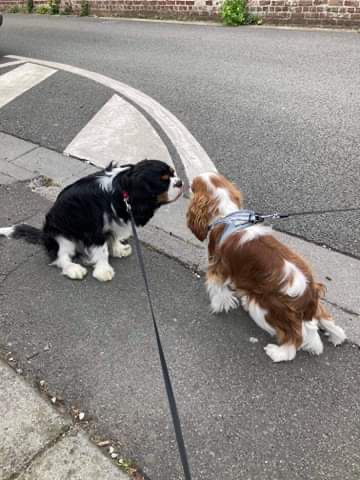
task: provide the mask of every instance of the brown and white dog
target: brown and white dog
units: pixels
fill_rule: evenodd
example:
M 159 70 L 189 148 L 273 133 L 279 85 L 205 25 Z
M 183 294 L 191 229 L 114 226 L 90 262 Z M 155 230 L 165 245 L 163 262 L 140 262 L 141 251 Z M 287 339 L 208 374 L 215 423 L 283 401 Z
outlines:
M 324 292 L 324 286 L 314 280 L 311 269 L 303 259 L 274 237 L 271 227 L 258 224 L 235 230 L 223 240 L 224 224 L 218 224 L 209 229 L 209 224 L 243 208 L 242 196 L 235 186 L 222 176 L 215 173 L 207 173 L 194 178 L 192 188 L 193 195 L 187 213 L 187 222 L 190 229 L 199 240 L 203 241 L 208 237 L 208 257 L 207 288 L 210 298 L 212 312 L 228 311 L 238 306 L 239 302 L 257 324 L 270 334 L 276 335 L 279 345 L 269 343 L 264 350 L 274 362 L 289 361 L 295 358 L 297 350 L 302 349 L 319 356 L 323 351 L 323 345 L 318 332 L 319 326 L 328 333 L 330 341 L 335 345 L 341 344 L 346 338 L 344 331 L 336 325 L 320 300 Z

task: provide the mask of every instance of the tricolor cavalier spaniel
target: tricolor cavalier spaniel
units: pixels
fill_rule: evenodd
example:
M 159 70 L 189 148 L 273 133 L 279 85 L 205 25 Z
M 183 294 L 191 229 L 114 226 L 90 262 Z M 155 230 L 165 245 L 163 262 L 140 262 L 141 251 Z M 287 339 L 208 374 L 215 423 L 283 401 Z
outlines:
M 259 225 L 252 225 L 239 229 L 230 229 L 230 234 L 223 235 L 226 225 L 215 221 L 243 208 L 242 196 L 235 186 L 222 176 L 215 173 L 208 173 L 196 177 L 191 184 L 193 194 L 187 214 L 188 226 L 199 240 L 204 241 L 208 236 L 208 258 L 207 287 L 213 312 L 229 311 L 241 302 L 243 308 L 261 328 L 277 338 L 279 345 L 269 343 L 264 350 L 274 362 L 288 361 L 295 358 L 297 350 L 302 349 L 316 355 L 323 353 L 323 345 L 318 332 L 319 326 L 328 333 L 330 341 L 335 345 L 341 344 L 346 338 L 344 331 L 336 325 L 320 300 L 324 292 L 324 286 L 314 280 L 311 269 L 303 259 L 275 238 L 270 227 Z M 208 227 L 215 222 L 213 228 Z
M 23 224 L 0 229 L 0 235 L 10 238 L 22 238 L 32 243 L 40 243 L 44 245 L 54 265 L 60 268 L 63 274 L 72 279 L 83 279 L 87 272 L 85 267 L 73 261 L 76 256 L 87 265 L 93 265 L 93 276 L 100 281 L 109 281 L 114 277 L 114 271 L 109 262 L 109 255 L 116 257 L 124 257 L 131 254 L 131 246 L 125 242 L 132 234 L 129 216 L 123 198 L 123 192 L 127 192 L 136 225 L 143 226 L 149 221 L 160 206 L 176 200 L 182 194 L 182 181 L 175 176 L 174 170 L 165 163 L 158 160 L 144 160 L 136 164 L 117 167 L 110 164 L 106 169 L 78 180 L 61 191 L 54 204 L 46 216 L 42 230 Z

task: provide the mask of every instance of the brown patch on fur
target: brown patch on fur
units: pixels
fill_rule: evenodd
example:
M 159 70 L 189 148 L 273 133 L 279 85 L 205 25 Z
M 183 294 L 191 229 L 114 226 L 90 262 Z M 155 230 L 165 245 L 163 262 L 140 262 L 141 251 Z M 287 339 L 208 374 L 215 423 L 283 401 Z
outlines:
M 208 183 L 200 176 L 194 178 L 191 187 L 193 194 L 187 213 L 187 225 L 194 234 L 200 241 L 204 241 L 208 234 L 208 227 L 211 221 L 219 215 L 218 200 L 214 194 L 217 188 L 222 188 L 228 191 L 230 200 L 236 204 L 240 209 L 242 205 L 242 196 L 235 186 L 224 177 L 217 174 L 209 175 L 210 189 Z M 220 226 L 215 228 L 216 231 L 222 231 L 224 227 Z M 212 190 L 211 186 L 215 187 Z
M 193 194 L 187 212 L 187 224 L 190 229 L 200 241 L 204 241 L 208 233 L 208 228 L 210 221 L 218 212 L 218 202 L 211 194 L 208 189 L 208 186 L 204 180 L 200 177 L 195 177 L 192 183 L 192 188 Z
M 222 281 L 229 279 L 240 297 L 245 291 L 250 301 L 254 300 L 259 306 L 267 311 L 266 320 L 275 330 L 280 344 L 289 343 L 299 348 L 302 343 L 302 322 L 311 320 L 316 317 L 322 288 L 320 284 L 314 282 L 312 272 L 305 261 L 271 235 L 264 235 L 241 245 L 241 237 L 246 232 L 240 232 L 232 235 L 219 246 L 218 240 L 222 232 L 214 231 L 210 233 L 209 248 L 209 273 L 212 277 L 216 275 Z M 307 287 L 302 295 L 297 297 L 291 297 L 280 291 L 289 283 L 289 279 L 284 280 L 284 270 L 285 260 L 294 264 L 305 276 L 308 282 Z
M 162 175 L 160 178 L 160 179 L 165 181 L 166 179 L 166 181 L 170 179 L 170 175 L 166 174 L 167 175 Z
M 232 182 L 231 182 L 221 175 L 214 175 L 210 177 L 210 181 L 216 189 L 221 188 L 227 190 L 229 194 L 229 199 L 237 205 L 239 209 L 242 208 L 243 204 L 243 197 L 241 193 Z
M 325 306 L 320 302 L 319 302 L 315 317 L 316 319 L 321 320 L 330 321 L 332 320 L 332 316 L 331 315 L 327 310 Z M 321 296 L 322 298 L 322 295 Z
M 157 196 L 157 200 L 159 205 L 163 205 L 164 204 L 169 203 L 168 191 L 163 193 Z

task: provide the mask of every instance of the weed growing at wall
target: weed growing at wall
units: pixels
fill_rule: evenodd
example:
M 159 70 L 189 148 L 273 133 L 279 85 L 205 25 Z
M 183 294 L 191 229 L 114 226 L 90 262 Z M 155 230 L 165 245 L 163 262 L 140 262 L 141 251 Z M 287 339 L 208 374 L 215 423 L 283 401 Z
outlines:
M 248 13 L 246 0 L 224 0 L 224 1 L 220 9 L 220 15 L 222 19 L 224 24 L 233 26 L 238 25 L 244 25 L 254 23 L 259 23 L 258 18 L 253 16 Z
M 88 0 L 81 0 L 80 9 L 80 16 L 89 16 L 90 14 L 90 5 Z
M 10 13 L 23 13 L 25 12 L 25 8 L 21 5 L 14 5 L 8 9 L 7 12 Z
M 60 0 L 49 0 L 49 13 L 53 15 L 55 15 L 59 14 L 60 10 Z
M 35 9 L 35 13 L 40 14 L 46 14 L 50 13 L 50 9 L 49 5 L 40 5 Z
M 32 13 L 34 8 L 33 0 L 27 0 L 26 4 L 26 8 L 28 13 Z

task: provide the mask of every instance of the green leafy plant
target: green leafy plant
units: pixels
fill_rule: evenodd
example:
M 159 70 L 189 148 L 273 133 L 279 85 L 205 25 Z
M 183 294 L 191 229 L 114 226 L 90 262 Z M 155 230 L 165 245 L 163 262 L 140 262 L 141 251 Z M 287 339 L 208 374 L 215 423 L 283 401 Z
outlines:
M 49 0 L 49 10 L 50 14 L 55 15 L 59 14 L 60 10 L 60 0 Z
M 88 0 L 81 0 L 80 9 L 80 16 L 89 16 L 90 14 L 90 4 Z
M 34 8 L 33 0 L 27 0 L 26 6 L 27 10 L 28 13 L 32 13 Z
M 38 14 L 48 14 L 50 12 L 50 8 L 49 5 L 47 5 L 43 4 L 45 5 L 40 5 L 36 8 L 35 12 Z
M 19 5 L 15 5 L 13 6 L 8 9 L 8 13 L 18 13 L 22 10 L 21 9 Z
M 244 25 L 254 23 L 259 23 L 258 18 L 248 13 L 247 5 L 246 0 L 224 0 L 224 1 L 220 9 L 220 15 L 222 19 L 224 24 L 233 26 L 238 25 Z

